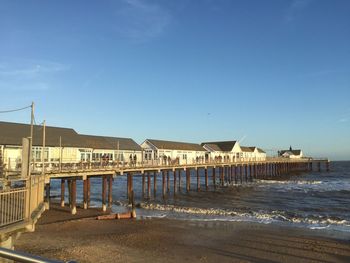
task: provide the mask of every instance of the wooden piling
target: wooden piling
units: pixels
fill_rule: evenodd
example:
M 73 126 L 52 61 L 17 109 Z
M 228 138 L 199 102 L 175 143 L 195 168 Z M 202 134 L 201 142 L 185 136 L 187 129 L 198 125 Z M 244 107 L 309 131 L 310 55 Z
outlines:
M 102 211 L 105 212 L 106 210 L 106 199 L 107 183 L 107 178 L 106 176 L 102 176 Z
M 128 187 L 127 185 L 128 191 L 128 200 L 129 204 L 132 204 L 133 199 L 132 201 L 133 184 L 133 175 L 130 171 L 127 175 Z
M 197 191 L 200 191 L 200 176 L 199 172 L 200 172 L 199 168 L 196 168 L 197 182 Z
M 145 198 L 146 187 L 145 178 L 145 173 L 142 173 L 142 198 Z
M 76 179 L 72 179 L 71 182 L 71 214 L 74 215 L 75 215 L 77 211 L 76 210 Z
M 90 206 L 90 201 L 91 191 L 90 193 L 91 187 L 91 182 L 89 177 L 88 176 L 86 180 L 87 182 L 87 208 L 91 207 Z
M 241 164 L 239 168 L 240 170 L 240 183 L 243 184 L 243 167 Z
M 191 177 L 190 170 L 189 168 L 186 168 L 186 191 L 189 192 L 190 190 L 190 181 Z
M 216 169 L 214 166 L 212 169 L 212 176 L 214 189 L 216 189 Z
M 221 166 L 221 174 L 220 181 L 222 188 L 224 185 L 224 167 L 225 169 L 224 165 L 222 168 Z
M 151 177 L 150 172 L 147 172 L 147 191 L 148 195 L 147 193 L 148 198 L 151 198 Z
M 112 207 L 113 197 L 112 195 L 113 191 L 113 177 L 111 174 L 108 178 L 108 207 L 110 208 Z
M 235 184 L 239 183 L 238 182 L 238 177 L 237 179 L 238 173 L 238 168 L 236 164 L 234 167 L 234 174 Z
M 169 175 L 170 171 L 168 169 L 167 174 L 167 193 L 171 192 L 170 191 L 170 173 Z
M 177 192 L 177 181 L 176 170 L 173 170 L 173 188 L 174 196 Z
M 84 180 L 83 181 L 83 209 L 87 209 L 87 179 L 86 179 Z
M 157 190 L 157 173 L 158 172 L 154 171 L 154 177 L 153 181 L 154 185 L 153 190 L 154 188 L 154 198 L 156 198 Z
M 181 192 L 182 184 L 181 179 L 181 175 L 182 171 L 181 168 L 178 172 L 178 179 L 179 183 L 178 181 L 179 188 L 179 192 Z
M 61 207 L 64 207 L 65 205 L 65 179 L 61 179 Z
M 163 200 L 165 197 L 165 191 L 166 193 L 165 184 L 165 170 L 163 170 L 162 173 L 162 192 Z
M 205 186 L 207 191 L 209 187 L 208 180 L 208 170 L 209 169 L 205 168 Z
M 248 183 L 248 166 L 246 165 L 244 165 L 245 175 L 245 182 Z

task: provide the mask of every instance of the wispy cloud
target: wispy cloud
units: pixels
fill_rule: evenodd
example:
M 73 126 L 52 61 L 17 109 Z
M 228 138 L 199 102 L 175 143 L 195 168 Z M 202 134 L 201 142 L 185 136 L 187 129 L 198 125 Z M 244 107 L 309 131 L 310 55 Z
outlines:
M 23 77 L 30 78 L 37 77 L 43 74 L 57 72 L 67 70 L 69 69 L 69 67 L 62 64 L 50 62 L 44 62 L 40 63 L 34 63 L 33 64 L 22 67 L 14 66 L 10 66 L 6 67 L 4 63 L 0 67 L 0 76 L 11 77 Z
M 116 18 L 117 22 L 116 27 L 118 32 L 125 37 L 129 38 L 133 40 L 143 42 L 149 40 L 158 36 L 162 34 L 169 24 L 172 18 L 168 10 L 158 4 L 149 2 L 148 0 L 140 1 L 142 0 L 122 0 L 122 5 L 118 9 L 116 13 Z
M 305 9 L 314 1 L 312 0 L 292 0 L 288 8 L 286 13 L 285 18 L 287 22 L 291 22 L 295 20 L 300 13 Z
M 61 63 L 45 61 L 31 61 L 22 60 L 18 61 L 13 61 L 6 63 L 0 63 L 0 90 L 23 91 L 44 91 L 50 89 L 50 82 L 52 81 L 52 77 L 56 76 L 57 73 L 69 70 L 70 67 Z

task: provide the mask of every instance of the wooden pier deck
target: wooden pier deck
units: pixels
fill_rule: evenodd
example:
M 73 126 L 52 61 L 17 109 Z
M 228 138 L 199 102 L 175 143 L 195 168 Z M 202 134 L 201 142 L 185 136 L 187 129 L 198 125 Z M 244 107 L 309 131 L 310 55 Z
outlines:
M 166 198 L 172 186 L 174 195 L 184 187 L 186 192 L 193 190 L 198 191 L 203 189 L 208 190 L 209 186 L 218 187 L 224 187 L 225 185 L 240 184 L 251 182 L 255 179 L 269 179 L 283 176 L 297 172 L 304 172 L 311 171 L 315 168 L 320 171 L 322 166 L 324 170 L 329 171 L 330 160 L 326 159 L 313 159 L 309 158 L 299 159 L 273 158 L 269 158 L 263 161 L 221 162 L 211 162 L 187 164 L 181 165 L 177 164 L 165 165 L 152 165 L 139 163 L 135 165 L 114 165 L 102 164 L 98 167 L 84 164 L 75 164 L 74 168 L 67 166 L 46 171 L 45 174 L 45 200 L 49 204 L 50 194 L 50 181 L 57 179 L 61 180 L 61 206 L 65 205 L 65 201 L 66 184 L 68 189 L 69 203 L 72 215 L 76 213 L 77 180 L 83 180 L 83 208 L 88 209 L 90 205 L 90 195 L 91 187 L 90 178 L 100 177 L 102 181 L 102 210 L 104 211 L 112 205 L 113 180 L 118 176 L 127 176 L 127 198 L 130 203 L 133 201 L 134 191 L 134 182 L 135 178 L 142 177 L 142 196 L 150 199 L 152 191 L 156 196 L 157 190 L 157 178 L 161 177 L 161 186 L 163 198 Z M 196 189 L 191 189 L 191 175 L 197 180 Z M 181 185 L 181 177 L 185 176 L 185 186 Z M 205 180 L 201 180 L 203 176 Z M 204 181 L 203 185 L 200 184 Z

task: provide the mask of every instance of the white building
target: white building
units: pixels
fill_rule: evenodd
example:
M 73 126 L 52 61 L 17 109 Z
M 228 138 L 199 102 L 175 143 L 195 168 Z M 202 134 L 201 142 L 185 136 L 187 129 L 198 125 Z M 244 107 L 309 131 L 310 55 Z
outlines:
M 218 162 L 228 162 L 241 161 L 243 157 L 243 153 L 238 141 L 217 141 L 215 142 L 205 142 L 201 144 L 207 151 L 206 159 L 211 162 L 215 161 Z
M 198 144 L 182 142 L 167 141 L 161 140 L 147 139 L 140 145 L 143 149 L 144 153 L 144 162 L 151 164 L 162 164 L 166 165 L 175 164 L 184 164 L 203 163 L 205 160 L 205 156 L 206 150 L 202 146 Z
M 286 158 L 296 159 L 301 158 L 303 157 L 303 153 L 302 150 L 298 149 L 299 150 L 293 150 L 291 146 L 290 146 L 289 150 L 282 150 L 278 151 L 278 156 Z
M 44 154 L 44 161 L 52 167 L 60 163 L 65 164 L 71 164 L 89 161 L 100 161 L 102 157 L 110 162 L 118 160 L 123 163 L 129 163 L 131 153 L 134 161 L 135 154 L 137 161 L 142 161 L 142 149 L 136 142 L 128 138 L 120 138 L 84 135 L 80 135 L 74 130 L 69 128 L 53 127 L 47 126 L 45 130 L 45 148 L 43 151 L 43 126 L 34 125 L 33 130 L 33 137 L 32 160 L 39 167 L 42 161 L 42 154 Z M 30 125 L 24 124 L 4 122 L 0 122 L 0 155 L 1 157 L 0 164 L 2 163 L 5 169 L 12 170 L 16 170 L 21 168 L 22 143 L 22 138 L 26 137 L 30 137 Z
M 112 137 L 89 135 L 79 135 L 83 144 L 84 148 L 80 149 L 81 160 L 86 161 L 98 162 L 104 160 L 104 161 L 115 162 L 122 164 L 127 163 L 138 163 L 142 162 L 142 149 L 135 141 L 130 138 L 124 138 Z
M 264 151 L 260 148 L 253 146 L 254 147 L 249 147 L 252 151 L 252 159 L 250 160 L 255 161 L 262 161 L 266 160 L 266 152 Z
M 254 149 L 251 149 L 254 147 L 251 147 L 241 146 L 243 161 L 251 161 L 255 160 L 255 156 Z

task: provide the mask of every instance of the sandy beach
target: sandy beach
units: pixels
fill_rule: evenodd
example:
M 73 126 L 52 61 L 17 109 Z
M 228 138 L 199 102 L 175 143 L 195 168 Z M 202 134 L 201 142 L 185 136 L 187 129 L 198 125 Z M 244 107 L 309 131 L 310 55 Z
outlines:
M 350 240 L 339 240 L 331 238 L 319 237 L 312 230 L 251 223 L 225 222 L 204 222 L 162 219 L 124 220 L 116 220 L 100 221 L 95 219 L 96 215 L 101 213 L 97 210 L 78 210 L 78 216 L 71 216 L 66 209 L 62 209 L 53 206 L 50 210 L 45 212 L 37 225 L 35 232 L 23 234 L 15 244 L 16 249 L 53 259 L 68 260 L 75 260 L 81 262 L 350 262 Z

